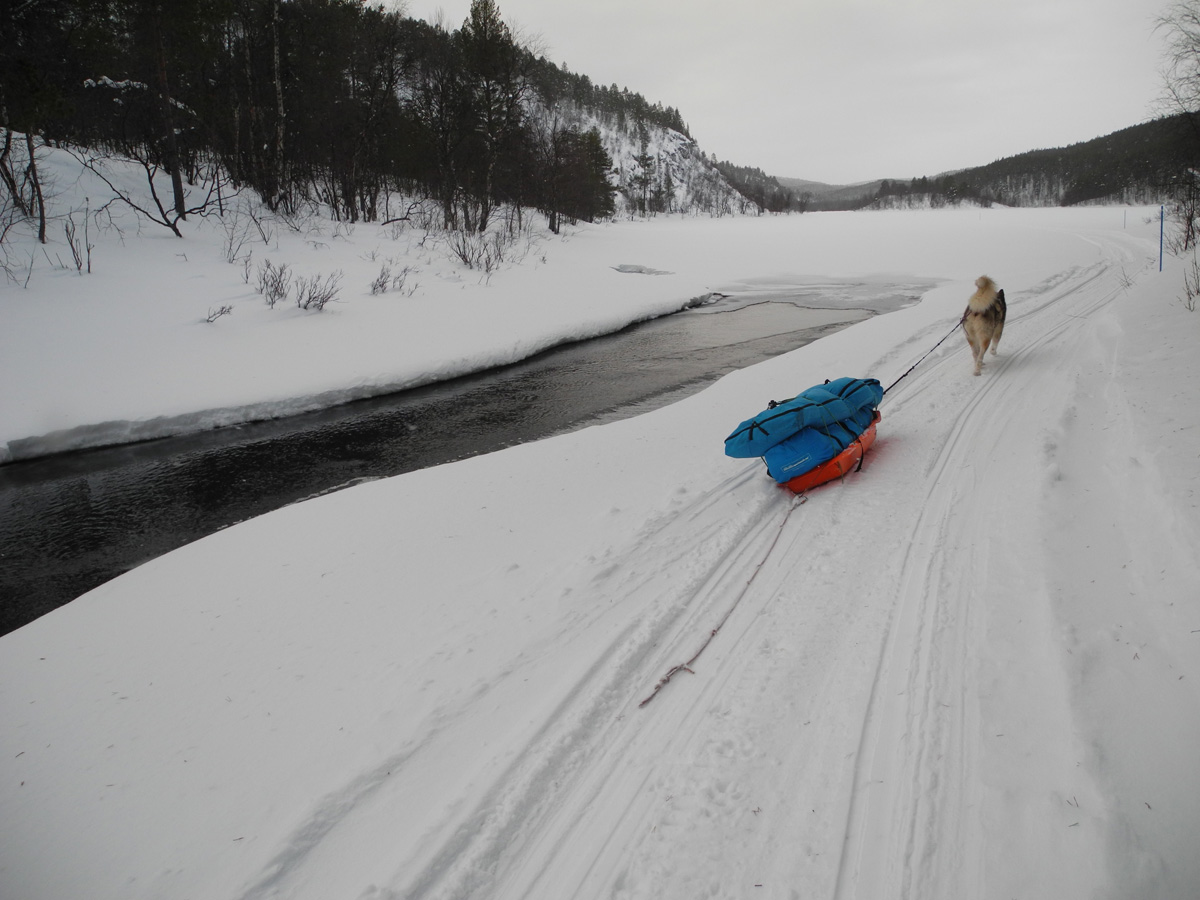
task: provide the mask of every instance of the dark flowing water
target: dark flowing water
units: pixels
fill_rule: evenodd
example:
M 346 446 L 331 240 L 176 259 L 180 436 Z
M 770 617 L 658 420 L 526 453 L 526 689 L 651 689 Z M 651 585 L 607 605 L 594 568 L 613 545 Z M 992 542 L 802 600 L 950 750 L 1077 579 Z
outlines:
M 646 411 L 689 395 L 727 373 L 799 347 L 872 314 L 916 302 L 924 285 L 840 285 L 769 297 L 772 302 L 728 301 L 633 326 L 613 335 L 555 349 L 518 364 L 453 381 L 282 420 L 0 466 L 0 634 L 14 630 L 138 564 L 235 523 L 306 498 L 363 481 L 406 472 Z M 823 300 L 835 309 L 814 309 L 797 303 L 817 305 Z

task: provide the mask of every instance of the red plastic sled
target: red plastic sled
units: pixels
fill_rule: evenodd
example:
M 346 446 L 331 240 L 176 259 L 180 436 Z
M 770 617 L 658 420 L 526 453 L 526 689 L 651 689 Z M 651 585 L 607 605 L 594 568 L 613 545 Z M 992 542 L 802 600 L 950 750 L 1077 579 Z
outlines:
M 784 483 L 785 487 L 798 494 L 809 489 L 843 476 L 857 466 L 874 441 L 876 432 L 876 425 L 882 418 L 877 409 L 871 423 L 856 440 L 834 458 Z

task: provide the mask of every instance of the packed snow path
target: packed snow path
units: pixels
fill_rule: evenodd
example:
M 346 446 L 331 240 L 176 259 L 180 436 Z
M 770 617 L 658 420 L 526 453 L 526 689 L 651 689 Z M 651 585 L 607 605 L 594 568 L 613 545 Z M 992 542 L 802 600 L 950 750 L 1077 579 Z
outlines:
M 715 443 L 763 402 L 763 376 L 899 374 L 950 328 L 962 307 L 873 320 L 799 352 L 732 376 L 697 397 L 638 420 L 604 426 L 604 453 L 589 454 L 597 429 L 333 495 L 244 524 L 133 572 L 141 590 L 125 600 L 142 640 L 120 640 L 98 589 L 71 613 L 77 626 L 65 636 L 34 625 L 6 637 L 3 678 L 72 653 L 76 719 L 92 718 L 86 749 L 53 708 L 55 680 L 41 677 L 5 741 L 8 817 L 30 825 L 6 859 L 33 858 L 51 826 L 78 856 L 35 883 L 70 897 L 90 869 L 128 871 L 128 883 L 89 885 L 89 896 L 435 900 L 547 898 L 1055 898 L 1195 896 L 1200 870 L 1194 846 L 1200 796 L 1193 751 L 1200 743 L 1196 471 L 1168 488 L 1155 445 L 1173 426 L 1161 416 L 1171 397 L 1147 392 L 1171 367 L 1167 328 L 1132 333 L 1134 288 L 1152 276 L 1146 240 L 1106 230 L 1095 261 L 1009 293 L 1009 321 L 999 352 L 974 379 L 965 340 L 952 339 L 886 395 L 879 438 L 862 471 L 797 501 L 769 481 L 760 463 L 703 462 L 691 478 L 658 439 Z M 96 827 L 153 809 L 164 819 L 133 848 Z M 219 565 L 236 548 L 257 547 L 255 570 Z M 692 657 L 720 626 L 697 660 L 641 706 L 667 671 Z M 105 755 L 133 744 L 139 770 Z M 693 404 L 714 408 L 729 420 L 697 422 Z M 340 525 L 306 544 L 316 522 Z M 16 888 L 29 870 L 15 866 L 5 878 Z M 179 583 L 190 566 L 203 585 Z

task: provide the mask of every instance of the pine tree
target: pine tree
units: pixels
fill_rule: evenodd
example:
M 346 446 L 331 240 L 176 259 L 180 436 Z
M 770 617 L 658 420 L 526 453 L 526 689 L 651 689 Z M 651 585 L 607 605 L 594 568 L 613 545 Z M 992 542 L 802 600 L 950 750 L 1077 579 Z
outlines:
M 459 33 L 471 103 L 471 113 L 475 121 L 478 149 L 477 182 L 475 186 L 480 207 L 477 227 L 480 232 L 486 230 L 494 197 L 498 166 L 503 146 L 517 135 L 523 123 L 523 102 L 529 88 L 525 64 L 526 56 L 520 52 L 494 0 L 472 0 L 470 12 Z
M 635 202 L 640 213 L 645 214 L 649 211 L 649 204 L 650 192 L 655 180 L 655 156 L 649 152 L 649 134 L 644 120 L 638 120 L 637 131 L 640 149 L 638 154 L 634 155 L 633 160 L 640 170 L 632 176 L 632 185 L 635 192 Z

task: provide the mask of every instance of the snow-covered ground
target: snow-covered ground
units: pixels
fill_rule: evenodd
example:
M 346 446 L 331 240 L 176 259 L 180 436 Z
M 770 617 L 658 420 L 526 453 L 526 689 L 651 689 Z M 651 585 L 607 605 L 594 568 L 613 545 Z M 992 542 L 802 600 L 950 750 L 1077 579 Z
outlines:
M 116 203 L 101 204 L 109 189 L 64 151 L 46 149 L 42 167 L 58 216 L 48 227 L 49 247 L 10 236 L 6 256 L 9 278 L 0 275 L 0 462 L 90 446 L 142 439 L 289 414 L 423 384 L 518 360 L 564 341 L 610 333 L 638 319 L 670 313 L 705 296 L 715 282 L 788 270 L 787 248 L 811 229 L 776 231 L 765 221 L 743 219 L 735 230 L 739 259 L 729 258 L 723 231 L 709 229 L 710 219 L 677 220 L 667 234 L 645 221 L 627 221 L 555 237 L 539 226 L 524 231 L 497 252 L 504 260 L 490 271 L 464 266 L 447 236 L 402 223 L 353 225 L 310 216 L 289 220 L 270 216 L 246 197 L 225 199 L 226 215 L 182 221 L 183 240 Z M 340 294 L 322 312 L 299 309 L 291 297 L 270 308 L 255 287 L 267 262 L 297 277 L 325 280 L 340 273 Z M 115 182 L 148 207 L 143 173 L 111 161 L 103 165 Z M 75 225 L 75 244 L 85 275 L 77 266 L 65 231 L 69 223 Z M 382 293 L 370 289 L 387 272 Z M 227 306 L 232 312 L 206 321 Z
M 46 269 L 0 297 L 4 439 L 93 434 L 103 422 L 220 421 L 222 413 L 396 384 L 499 360 L 728 287 L 882 275 L 945 279 L 920 302 L 729 377 L 687 400 L 640 417 L 342 491 L 238 525 L 145 565 L 0 640 L 0 896 L 7 898 L 363 898 L 623 898 L 1193 898 L 1200 895 L 1200 565 L 1200 355 L 1200 315 L 1182 308 L 1182 265 L 1157 266 L 1157 208 L 823 214 L 781 219 L 667 220 L 596 227 L 545 243 L 486 283 L 414 241 L 421 289 L 372 297 L 348 271 L 342 303 L 319 314 L 263 306 L 199 230 L 183 241 L 150 232 L 102 247 L 93 276 Z M 878 440 L 861 471 L 797 501 L 772 483 L 760 463 L 725 458 L 722 438 L 769 401 L 843 374 L 893 381 L 952 328 L 979 273 L 1006 288 L 1011 315 L 1000 351 L 974 379 L 965 342 L 955 334 L 885 397 Z M 400 252 L 362 225 L 344 239 L 330 234 L 297 265 Z M 205 309 L 237 300 L 234 314 L 204 324 Z M 663 675 L 705 647 L 693 663 L 654 694 Z M 618 272 L 639 265 L 672 275 Z

